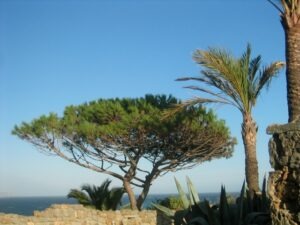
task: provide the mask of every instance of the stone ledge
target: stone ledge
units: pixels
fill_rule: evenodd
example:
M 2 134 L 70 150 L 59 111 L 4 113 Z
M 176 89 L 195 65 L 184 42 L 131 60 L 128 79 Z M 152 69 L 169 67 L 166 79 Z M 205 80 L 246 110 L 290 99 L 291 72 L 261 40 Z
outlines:
M 167 220 L 160 215 L 154 210 L 146 210 L 140 211 L 128 210 L 106 211 L 101 211 L 90 208 L 84 207 L 81 205 L 69 205 L 63 204 L 61 205 L 55 204 L 43 211 L 35 211 L 33 216 L 25 216 L 13 214 L 8 214 L 0 213 L 0 225 L 170 225 L 173 223 L 169 220 Z
M 267 134 L 271 135 L 275 133 L 283 133 L 291 131 L 300 131 L 300 122 L 296 122 L 294 123 L 290 123 L 281 125 L 277 124 L 275 124 L 268 126 L 266 130 Z

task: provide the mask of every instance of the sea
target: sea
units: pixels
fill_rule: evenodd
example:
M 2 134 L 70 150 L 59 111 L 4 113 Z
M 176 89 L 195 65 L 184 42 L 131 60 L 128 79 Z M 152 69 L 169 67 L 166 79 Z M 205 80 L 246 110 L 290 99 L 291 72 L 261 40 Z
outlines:
M 63 196 L 59 197 L 0 197 L 0 213 L 6 213 L 24 215 L 28 216 L 33 215 L 33 211 L 40 211 L 44 210 L 49 207 L 53 204 L 78 204 L 75 199 L 69 199 L 66 197 Z M 163 199 L 169 196 L 176 196 L 176 194 L 149 194 L 146 199 L 143 206 L 145 209 L 150 207 L 152 202 L 157 202 L 157 200 Z M 205 194 L 201 194 L 201 198 L 202 200 L 206 199 L 213 204 L 217 203 L 219 200 L 219 193 L 207 193 Z M 128 204 L 129 200 L 128 201 L 128 196 L 124 196 L 122 200 L 123 205 Z

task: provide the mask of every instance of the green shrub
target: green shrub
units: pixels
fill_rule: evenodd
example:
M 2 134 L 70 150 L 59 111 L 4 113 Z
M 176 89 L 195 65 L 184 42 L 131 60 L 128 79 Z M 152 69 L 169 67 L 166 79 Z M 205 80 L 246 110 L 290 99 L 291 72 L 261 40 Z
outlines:
M 181 200 L 179 196 L 169 196 L 162 199 L 159 199 L 154 202 L 152 202 L 152 206 L 149 207 L 149 209 L 155 209 L 155 206 L 154 208 L 153 204 L 158 205 L 160 205 L 168 208 L 172 210 L 179 210 L 183 209 L 183 206 Z

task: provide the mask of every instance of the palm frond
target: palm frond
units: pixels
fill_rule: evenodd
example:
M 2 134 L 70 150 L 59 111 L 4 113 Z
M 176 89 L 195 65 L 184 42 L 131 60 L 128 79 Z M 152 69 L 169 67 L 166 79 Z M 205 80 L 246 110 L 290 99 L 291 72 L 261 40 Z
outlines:
M 223 100 L 208 98 L 195 97 L 193 98 L 188 100 L 183 102 L 184 103 L 179 104 L 179 107 L 183 108 L 187 108 L 195 105 L 198 105 L 210 103 L 216 103 L 227 104 L 227 102 L 221 101 Z
M 216 97 L 215 102 L 215 103 L 219 103 L 226 104 L 234 106 L 238 108 L 239 106 L 235 103 L 237 102 L 232 101 L 229 99 L 225 97 L 220 94 L 214 92 L 208 89 L 203 88 L 196 86 L 186 86 L 183 88 L 186 88 L 199 91 L 206 93 L 215 97 Z M 204 103 L 202 99 L 201 101 L 203 103 Z
M 107 179 L 101 184 L 100 188 L 99 186 L 99 190 L 100 190 L 104 192 L 107 192 L 109 189 L 110 183 L 111 185 L 111 180 Z
M 211 90 L 196 86 L 187 86 L 186 88 L 197 90 L 212 96 L 214 98 L 194 98 L 180 105 L 184 107 L 194 104 L 200 104 L 213 102 L 216 103 L 229 104 L 234 106 L 239 109 L 242 113 L 251 111 L 261 90 L 264 86 L 268 86 L 271 80 L 271 77 L 279 72 L 283 65 L 282 62 L 276 62 L 265 68 L 261 71 L 259 71 L 261 64 L 261 55 L 251 59 L 251 46 L 248 44 L 245 52 L 238 58 L 234 58 L 231 53 L 222 49 L 214 48 L 210 48 L 206 51 L 198 50 L 193 55 L 194 60 L 204 68 L 201 72 L 202 76 L 198 77 L 185 77 L 177 79 L 177 81 L 186 81 L 193 80 L 209 86 L 213 89 Z
M 71 190 L 67 196 L 69 198 L 73 198 L 77 199 L 79 203 L 84 205 L 87 206 L 92 206 L 100 210 L 108 210 L 112 209 L 115 210 L 120 203 L 121 201 L 122 196 L 124 192 L 124 189 L 119 187 L 115 188 L 109 189 L 109 185 L 111 184 L 111 180 L 107 179 L 99 186 L 84 184 L 86 185 L 82 185 L 81 189 L 82 191 L 75 189 L 71 189 Z
M 93 195 L 93 194 L 95 191 L 95 186 L 87 185 L 89 184 L 85 184 L 81 186 L 81 190 L 87 192 L 89 196 Z
M 222 77 L 219 77 L 219 75 L 213 72 L 209 71 L 202 71 L 202 74 L 207 78 L 203 80 L 205 81 L 205 83 L 219 90 L 226 96 L 226 95 L 232 98 L 232 99 L 236 104 L 239 110 L 243 111 L 243 104 L 242 102 L 239 94 L 235 89 L 230 82 Z
M 261 57 L 260 55 L 251 60 L 250 64 L 249 65 L 248 73 L 248 77 L 251 83 L 252 82 L 253 82 L 260 67 L 261 63 Z
M 279 8 L 281 7 L 279 6 L 271 0 L 267 0 L 270 4 L 274 6 L 283 16 L 284 12 L 282 9 L 283 8 Z
M 194 97 L 178 104 L 173 105 L 173 107 L 167 110 L 165 110 L 163 118 L 164 119 L 174 116 L 176 114 L 186 110 L 191 107 L 198 106 L 196 105 L 201 105 L 210 103 L 225 104 L 230 104 L 220 99 L 212 99 L 208 98 Z
M 107 199 L 107 204 L 108 208 L 113 209 L 111 210 L 116 210 L 118 206 L 119 205 L 121 204 L 121 200 L 124 193 L 124 189 L 122 188 L 112 188 L 109 193 L 109 195 Z
M 251 58 L 251 52 L 252 52 L 250 44 L 248 42 L 246 49 L 246 50 L 238 60 L 239 62 L 239 71 L 241 71 L 234 76 L 239 80 L 239 84 L 238 88 L 240 88 L 238 93 L 240 94 L 239 97 L 244 109 L 244 111 L 250 112 L 252 107 L 252 100 L 251 102 L 253 95 L 253 80 L 255 76 L 255 74 L 249 74 L 249 70 L 251 70 L 251 64 L 255 62 L 255 59 L 254 62 Z
M 199 64 L 209 69 L 218 73 L 219 74 L 223 75 L 225 74 L 230 77 L 231 69 L 234 68 L 233 61 L 234 61 L 232 57 L 229 53 L 222 49 L 214 48 L 209 48 L 209 50 L 208 51 L 196 50 L 193 56 L 194 60 Z
M 201 77 L 181 77 L 183 78 L 178 78 L 174 81 L 187 81 L 192 80 L 201 81 Z
M 257 85 L 255 93 L 255 98 L 257 98 L 264 87 L 268 88 L 270 84 L 272 78 L 276 76 L 285 65 L 285 63 L 283 62 L 274 62 L 268 66 L 264 67 L 260 72 L 257 82 Z
M 97 187 L 93 185 L 93 186 L 86 184 L 82 186 L 81 189 L 81 190 L 86 192 L 88 195 L 90 199 L 92 205 L 96 206 L 97 198 Z
M 111 181 L 112 180 L 106 179 L 99 187 L 95 187 L 95 191 L 94 195 L 95 195 L 96 208 L 102 210 L 107 210 L 109 206 L 108 205 L 108 200 L 110 192 L 109 188 Z
M 238 59 L 240 65 L 238 66 L 241 68 L 242 72 L 247 74 L 248 72 L 250 62 L 251 50 L 252 52 L 250 44 L 248 42 L 246 49 L 246 50 L 242 55 L 239 60 Z
M 283 7 L 284 11 L 283 15 L 284 14 L 289 15 L 291 14 L 292 7 L 291 9 L 291 1 L 294 1 L 292 0 L 281 0 L 281 3 Z
M 83 192 L 79 190 L 75 189 L 71 189 L 67 196 L 69 198 L 73 198 L 77 200 L 78 202 L 79 203 L 83 205 L 91 205 L 91 201 L 89 197 Z
M 201 71 L 203 76 L 206 78 L 205 82 L 210 85 L 220 90 L 225 94 L 231 97 L 236 103 L 239 107 L 240 110 L 244 111 L 244 106 L 248 105 L 247 91 L 244 91 L 248 89 L 247 75 L 248 69 L 247 67 L 249 59 L 249 55 L 251 50 L 249 45 L 246 51 L 240 59 L 236 59 L 228 52 L 224 50 L 220 50 L 211 48 L 207 51 L 196 51 L 194 55 L 194 60 L 205 68 L 205 70 Z
M 261 61 L 261 57 L 260 55 L 252 59 L 251 60 L 248 66 L 248 82 L 247 80 L 248 86 L 247 88 L 248 92 L 248 96 L 247 94 L 248 102 L 248 106 L 249 110 L 252 106 L 254 106 L 256 102 L 256 92 L 257 88 L 258 72 L 260 67 Z

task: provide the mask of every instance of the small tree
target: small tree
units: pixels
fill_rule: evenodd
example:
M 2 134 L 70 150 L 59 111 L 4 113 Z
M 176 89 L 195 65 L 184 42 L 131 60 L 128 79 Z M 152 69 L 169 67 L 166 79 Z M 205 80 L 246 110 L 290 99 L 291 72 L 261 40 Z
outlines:
M 14 128 L 13 133 L 22 139 L 26 140 L 45 152 L 59 156 L 71 162 L 92 170 L 112 176 L 122 181 L 133 209 L 140 209 L 149 191 L 151 184 L 157 177 L 166 173 L 192 167 L 204 161 L 222 157 L 230 157 L 236 140 L 231 138 L 228 129 L 223 121 L 218 120 L 211 111 L 207 112 L 204 108 L 193 106 L 173 115 L 166 117 L 163 111 L 180 102 L 173 97 L 147 95 L 145 98 L 129 99 L 103 99 L 77 106 L 70 106 L 66 108 L 62 117 L 52 114 L 38 118 L 29 123 L 24 123 Z M 139 187 L 143 189 L 136 200 L 132 186 Z
M 272 79 L 284 66 L 284 62 L 274 62 L 265 67 L 261 67 L 261 55 L 251 59 L 251 47 L 249 44 L 242 56 L 237 58 L 232 55 L 229 51 L 216 48 L 210 48 L 206 51 L 202 50 L 197 50 L 194 54 L 194 60 L 204 68 L 201 72 L 201 76 L 197 77 L 188 77 L 177 79 L 180 81 L 194 80 L 199 82 L 200 86 L 188 86 L 187 88 L 199 91 L 210 96 L 209 98 L 199 97 L 185 103 L 188 105 L 203 103 L 218 103 L 232 105 L 240 111 L 243 119 L 241 132 L 244 145 L 245 155 L 245 171 L 247 184 L 252 193 L 259 191 L 259 183 L 258 164 L 256 154 L 256 139 L 258 127 L 252 116 L 252 110 L 255 105 L 257 100 L 263 89 L 268 87 Z

